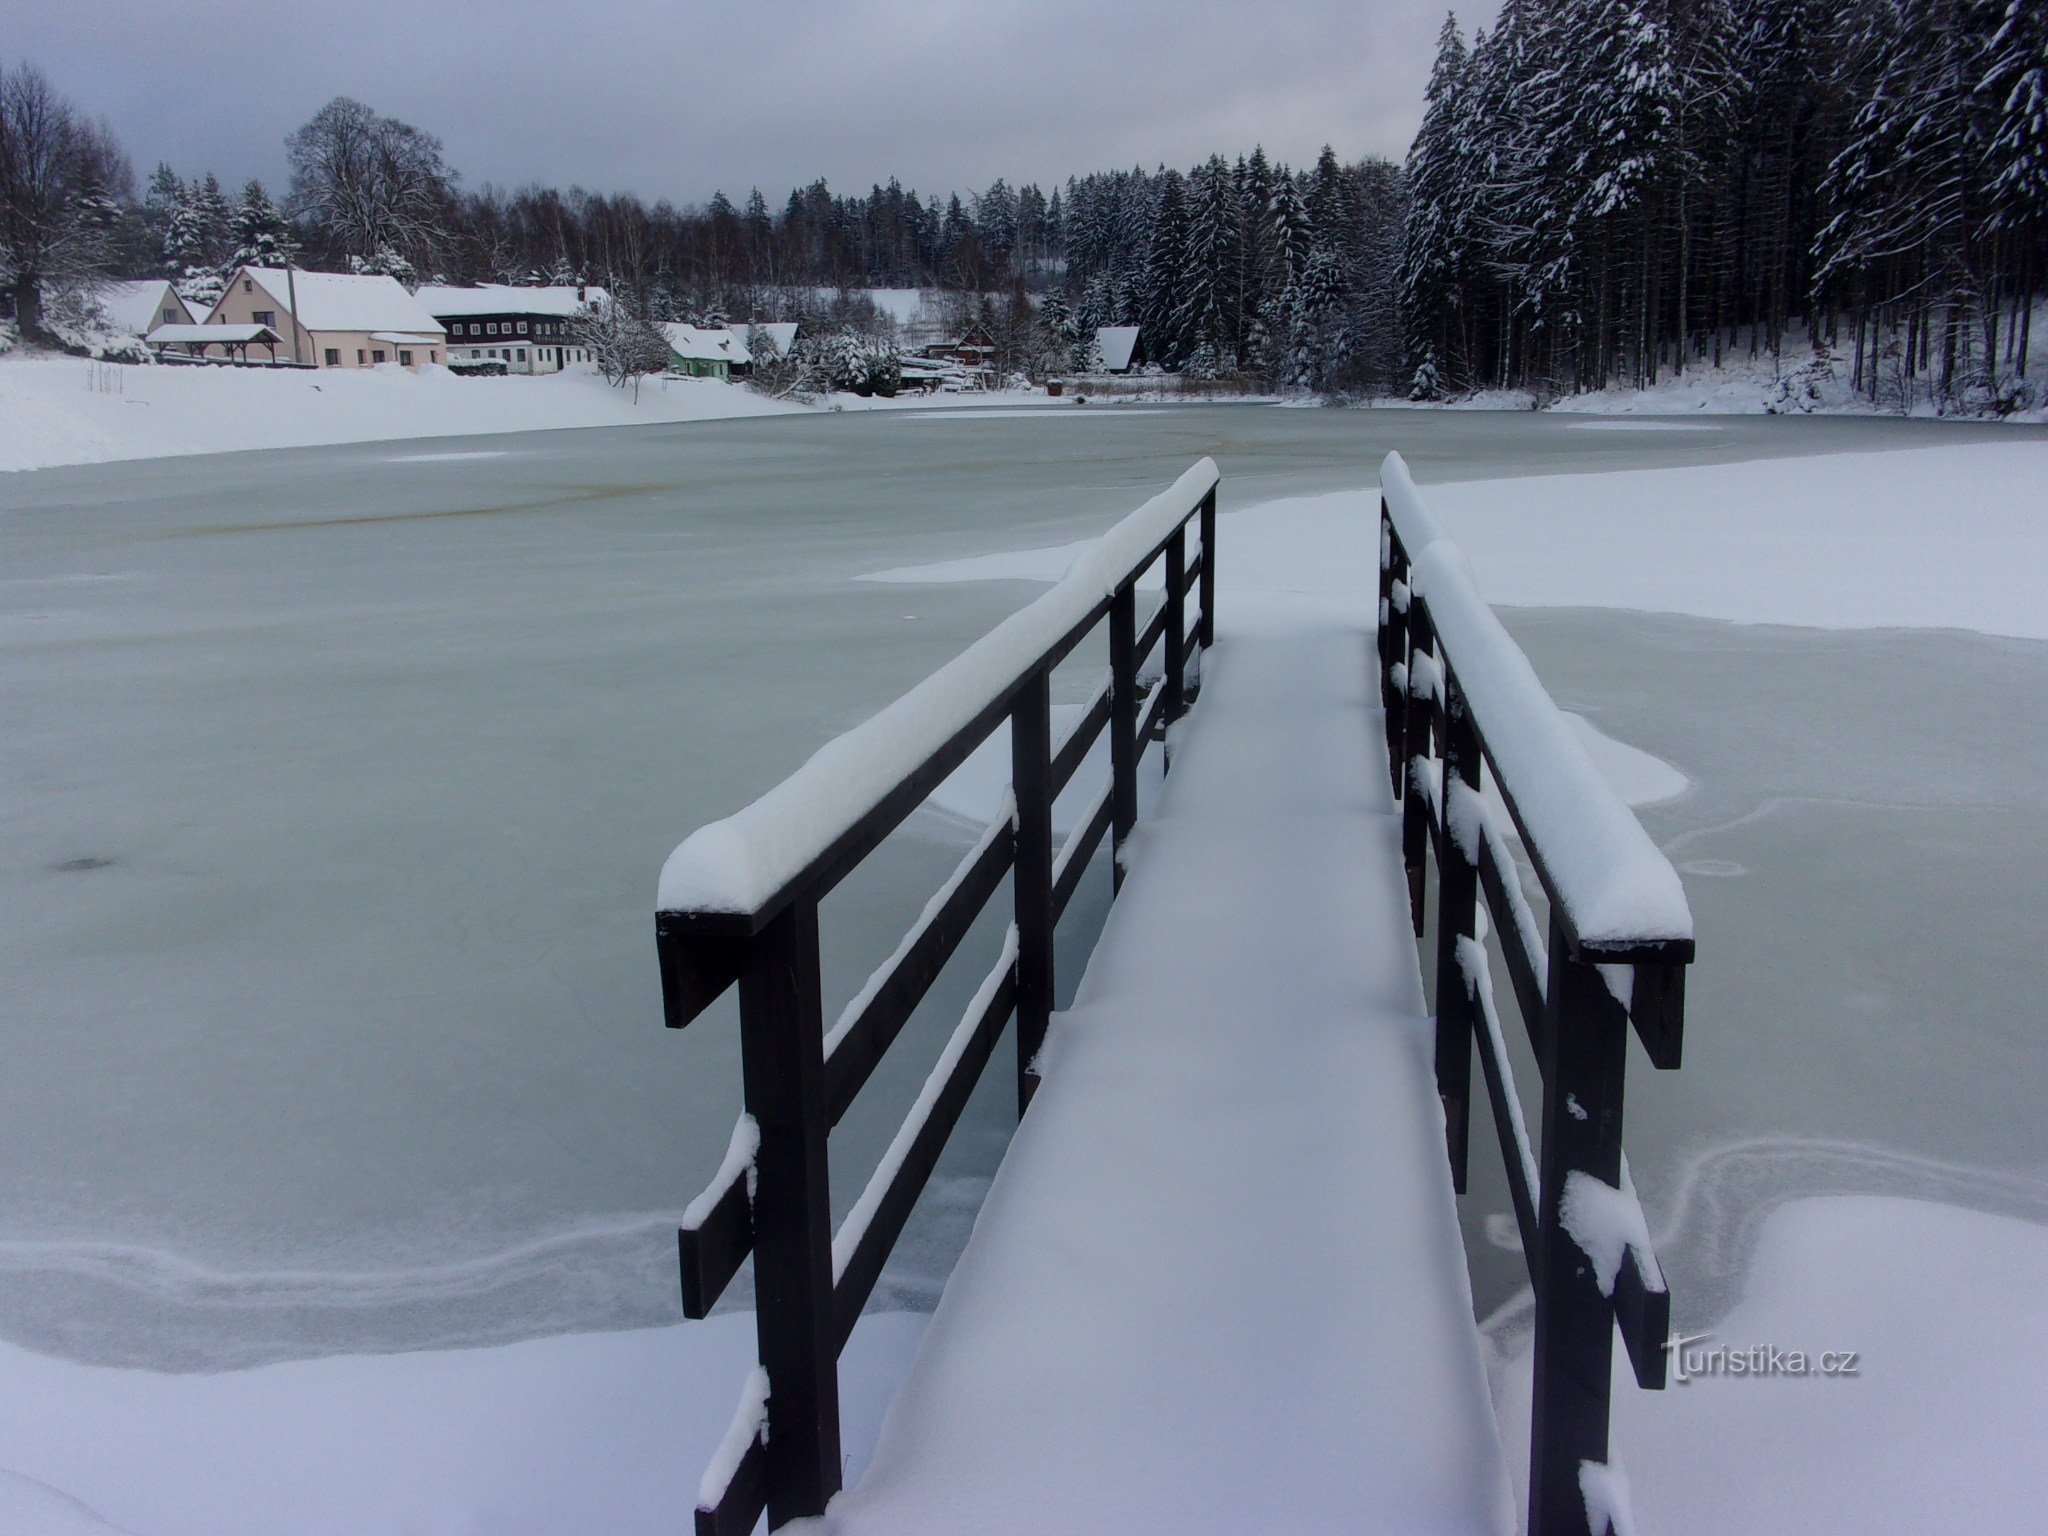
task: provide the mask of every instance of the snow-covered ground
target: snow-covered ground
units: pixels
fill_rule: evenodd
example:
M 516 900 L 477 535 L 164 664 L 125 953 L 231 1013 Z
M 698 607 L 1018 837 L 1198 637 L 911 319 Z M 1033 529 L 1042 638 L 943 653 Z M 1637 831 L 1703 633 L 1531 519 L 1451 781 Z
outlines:
M 0 357 L 0 471 L 178 455 L 369 441 L 688 421 L 772 414 L 801 409 L 715 380 L 654 378 L 642 381 L 638 391 L 609 387 L 592 373 L 576 370 L 546 377 L 460 377 L 443 368 L 298 371 L 162 365 L 97 365 L 75 359 Z
M 1848 360 L 1844 357 L 1816 370 L 1801 339 L 1793 338 L 1781 362 L 1765 354 L 1754 358 L 1734 352 L 1719 366 L 1696 364 L 1680 375 L 1667 372 L 1656 384 L 1641 388 L 1619 386 L 1548 400 L 1543 408 L 1565 414 L 1651 418 L 1702 415 L 1809 414 L 1937 416 L 1923 380 L 1911 408 L 1902 414 L 1895 401 L 1873 402 L 1867 394 L 1850 389 Z M 1374 401 L 1375 407 L 1468 410 L 1532 410 L 1540 403 L 1529 390 L 1484 389 L 1440 403 L 1416 404 L 1402 400 Z M 2048 406 L 2038 406 L 2001 418 L 2016 424 L 2048 423 Z M 2030 374 L 2037 379 L 2048 362 L 2048 346 L 2035 345 Z
M 11 1536 L 563 1536 L 580 1533 L 632 1536 L 686 1530 L 702 1470 L 726 1429 L 756 1350 L 752 1315 L 736 1313 L 669 1329 L 555 1336 L 490 1349 L 331 1357 L 218 1374 L 168 1375 L 84 1366 L 0 1344 L 0 1530 Z M 924 1316 L 892 1312 L 868 1317 L 856 1328 L 843 1361 L 843 1408 L 850 1477 L 864 1467 L 889 1397 L 924 1331 Z

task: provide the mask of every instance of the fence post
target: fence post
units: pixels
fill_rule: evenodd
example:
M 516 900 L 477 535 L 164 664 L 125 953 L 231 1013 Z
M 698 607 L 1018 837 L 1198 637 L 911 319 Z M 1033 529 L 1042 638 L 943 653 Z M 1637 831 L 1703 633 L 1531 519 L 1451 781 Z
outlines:
M 1445 664 L 1444 745 L 1445 832 L 1440 845 L 1437 940 L 1435 1065 L 1438 1091 L 1445 1113 L 1447 1146 L 1456 1192 L 1463 1195 L 1466 1187 L 1471 1068 L 1475 1007 L 1458 954 L 1458 939 L 1475 937 L 1478 885 L 1476 844 L 1469 851 L 1451 831 L 1450 807 L 1457 784 L 1478 795 L 1484 758 L 1462 692 Z
M 1425 894 L 1429 807 L 1425 795 L 1416 789 L 1412 773 L 1415 761 L 1428 755 L 1433 702 L 1416 694 L 1416 657 L 1435 646 L 1426 608 L 1411 597 L 1405 628 L 1407 667 L 1397 774 L 1402 798 L 1402 845 L 1414 932 L 1420 938 L 1425 928 Z
M 1013 879 L 1018 946 L 1016 983 L 1019 1114 L 1026 1110 L 1037 1082 L 1034 1064 L 1048 1027 L 1054 994 L 1054 939 L 1050 697 L 1049 674 L 1042 669 L 1021 687 L 1011 713 L 1012 781 L 1017 806 Z
M 1137 766 L 1142 744 L 1137 741 L 1138 711 L 1136 680 L 1135 582 L 1127 580 L 1114 594 L 1108 619 L 1111 669 L 1111 716 L 1108 724 L 1112 764 L 1113 889 L 1120 891 L 1124 876 L 1124 852 L 1137 818 Z
M 1390 670 L 1398 663 L 1405 669 L 1410 659 L 1410 608 L 1396 604 L 1393 589 L 1396 583 L 1406 583 L 1407 564 L 1389 523 L 1386 583 L 1387 624 L 1384 639 L 1383 681 L 1382 686 L 1390 770 L 1395 795 L 1405 800 L 1408 790 L 1404 745 L 1409 703 L 1407 687 L 1393 687 Z
M 1554 915 L 1550 925 L 1548 985 L 1545 1007 L 1537 1253 L 1533 1269 L 1535 1299 L 1529 1528 L 1533 1536 L 1586 1536 L 1588 1522 L 1579 1480 L 1582 1463 L 1607 1461 L 1614 1321 L 1610 1301 L 1600 1290 L 1591 1261 L 1560 1223 L 1566 1181 L 1576 1172 L 1619 1187 L 1627 1019 L 1595 967 L 1571 956 L 1562 925 Z
M 1187 527 L 1184 521 L 1167 542 L 1165 553 L 1166 600 L 1163 645 L 1164 685 L 1167 691 L 1162 723 L 1169 729 L 1185 713 L 1185 635 Z M 1171 748 L 1165 751 L 1164 761 L 1170 766 Z
M 767 1512 L 771 1527 L 820 1514 L 840 1487 L 841 1459 L 827 1143 L 830 1114 L 825 1098 L 816 902 L 801 899 L 774 918 L 752 942 L 739 980 L 745 1106 L 759 1127 L 754 1208 L 755 1289 L 759 1358 L 770 1380 L 766 1458 Z
M 1212 486 L 1201 503 L 1199 520 L 1202 562 L 1199 584 L 1199 644 L 1205 652 L 1215 645 L 1215 625 L 1217 578 L 1217 490 Z

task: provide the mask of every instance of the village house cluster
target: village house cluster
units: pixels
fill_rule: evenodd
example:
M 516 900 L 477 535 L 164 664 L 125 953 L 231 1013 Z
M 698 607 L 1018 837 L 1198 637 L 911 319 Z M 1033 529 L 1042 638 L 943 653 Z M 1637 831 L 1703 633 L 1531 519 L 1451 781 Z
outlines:
M 348 274 L 246 265 L 232 271 L 220 296 L 209 305 L 189 302 L 164 278 L 107 283 L 97 295 L 113 329 L 141 337 L 160 359 L 323 369 L 448 366 L 463 371 L 532 376 L 558 373 L 596 361 L 579 333 L 578 320 L 612 301 L 601 286 L 427 285 L 412 291 L 389 275 Z M 668 346 L 668 373 L 728 381 L 745 379 L 769 343 L 777 356 L 789 356 L 802 332 L 797 322 L 756 322 L 728 328 L 669 322 L 658 327 Z M 914 325 L 902 362 L 902 387 L 916 390 L 992 383 L 994 340 L 972 322 L 963 333 L 921 334 Z M 1124 373 L 1146 361 L 1137 326 L 1112 326 L 1098 331 L 1101 372 Z

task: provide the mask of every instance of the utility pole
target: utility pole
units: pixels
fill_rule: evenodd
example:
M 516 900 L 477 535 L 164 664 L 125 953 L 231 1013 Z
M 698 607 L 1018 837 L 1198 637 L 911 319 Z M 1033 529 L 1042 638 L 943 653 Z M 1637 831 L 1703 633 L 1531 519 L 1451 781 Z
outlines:
M 300 342 L 300 326 L 295 297 L 294 254 L 288 244 L 284 253 L 288 292 L 288 302 L 291 312 L 292 344 L 295 364 L 303 364 Z

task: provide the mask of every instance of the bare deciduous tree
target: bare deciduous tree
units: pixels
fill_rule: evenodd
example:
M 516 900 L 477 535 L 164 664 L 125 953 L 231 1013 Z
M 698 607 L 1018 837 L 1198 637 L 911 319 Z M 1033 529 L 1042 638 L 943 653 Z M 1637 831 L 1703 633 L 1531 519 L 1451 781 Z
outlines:
M 391 118 L 381 117 L 362 102 L 339 96 L 286 139 L 292 175 L 290 210 L 316 232 L 337 257 L 372 261 L 388 250 L 417 267 L 429 266 L 444 246 L 455 177 L 443 162 L 441 142 L 435 136 Z
M 34 65 L 24 63 L 12 69 L 0 67 L 0 278 L 11 297 L 18 326 L 24 335 L 46 340 L 45 303 L 51 289 L 85 286 L 105 273 L 115 250 L 114 222 L 107 216 L 114 195 L 128 189 L 133 174 L 107 128 L 81 120 Z

